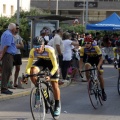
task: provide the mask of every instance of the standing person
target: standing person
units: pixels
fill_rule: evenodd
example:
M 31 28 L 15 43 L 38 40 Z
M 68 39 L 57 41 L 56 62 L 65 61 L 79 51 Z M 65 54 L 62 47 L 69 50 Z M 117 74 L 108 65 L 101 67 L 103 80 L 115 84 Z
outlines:
M 75 41 L 70 40 L 71 38 L 71 37 L 70 33 L 66 32 L 63 34 L 63 41 L 64 49 L 63 56 L 62 71 L 63 82 L 69 82 L 67 79 L 66 81 L 67 71 L 70 66 L 70 65 L 72 58 L 72 50 L 74 47 L 75 46 L 79 46 L 79 43 Z
M 55 51 L 59 61 L 59 66 L 61 69 L 62 65 L 63 55 L 64 48 L 62 38 L 63 34 L 63 30 L 62 29 L 58 29 L 57 32 L 54 37 L 54 45 Z
M 56 55 L 58 59 L 59 63 L 59 69 L 61 75 L 62 62 L 63 60 L 63 54 L 64 48 L 62 38 L 63 34 L 63 30 L 62 29 L 58 29 L 57 32 L 54 37 L 53 44 L 53 48 L 55 49 Z M 59 81 L 59 85 L 62 85 L 64 83 L 61 81 Z
M 16 24 L 16 31 L 13 35 L 14 37 L 14 41 L 16 45 L 17 51 L 15 55 L 14 56 L 14 63 L 13 64 L 15 67 L 14 82 L 14 87 L 18 87 L 17 83 L 17 79 L 19 74 L 20 68 L 21 63 L 22 65 L 21 55 L 21 51 L 19 50 L 24 48 L 24 45 L 22 41 L 24 39 L 20 37 L 22 36 L 18 35 L 19 27 L 19 26 L 20 25 Z
M 12 94 L 13 92 L 9 90 L 8 91 L 7 83 L 8 85 L 8 81 L 12 72 L 14 58 L 12 57 L 16 54 L 17 50 L 16 45 L 15 46 L 13 34 L 15 34 L 16 30 L 16 25 L 14 23 L 10 23 L 8 26 L 8 29 L 2 34 L 1 39 L 1 44 L 3 51 L 1 58 L 2 62 L 2 74 L 1 89 L 1 93 L 6 94 Z

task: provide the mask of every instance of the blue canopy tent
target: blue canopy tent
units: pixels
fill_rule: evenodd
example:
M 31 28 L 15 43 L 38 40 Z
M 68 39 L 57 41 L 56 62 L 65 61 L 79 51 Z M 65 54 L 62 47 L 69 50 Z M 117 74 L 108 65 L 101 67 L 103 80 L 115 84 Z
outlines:
M 95 24 L 87 24 L 86 27 L 87 30 L 112 30 L 112 31 L 116 30 L 120 30 L 120 17 L 115 13 L 113 13 L 113 14 L 109 16 L 109 17 L 102 21 Z

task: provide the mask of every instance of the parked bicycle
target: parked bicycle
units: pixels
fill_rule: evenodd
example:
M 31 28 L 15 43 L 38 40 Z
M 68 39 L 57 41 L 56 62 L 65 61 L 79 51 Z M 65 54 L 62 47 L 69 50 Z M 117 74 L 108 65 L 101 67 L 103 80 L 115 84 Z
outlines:
M 48 111 L 49 109 L 52 116 L 55 119 L 53 120 L 57 120 L 54 117 L 54 113 L 55 101 L 52 87 L 50 81 L 46 81 L 45 78 L 49 73 L 47 72 L 49 71 L 43 71 L 37 74 L 28 75 L 26 76 L 23 74 L 23 81 L 26 78 L 27 78 L 31 77 L 36 76 L 38 77 L 36 86 L 32 88 L 30 95 L 30 107 L 33 120 L 45 120 L 45 114 L 49 112 Z M 60 106 L 61 108 L 61 104 L 60 102 Z
M 92 69 L 85 70 L 80 72 L 85 72 L 89 71 L 89 75 L 90 75 L 88 83 L 88 93 L 90 101 L 94 109 L 97 109 L 100 103 L 100 105 L 103 105 L 102 98 L 102 92 L 101 92 L 99 80 L 97 76 L 97 69 L 94 65 Z M 81 77 L 83 77 L 82 74 Z

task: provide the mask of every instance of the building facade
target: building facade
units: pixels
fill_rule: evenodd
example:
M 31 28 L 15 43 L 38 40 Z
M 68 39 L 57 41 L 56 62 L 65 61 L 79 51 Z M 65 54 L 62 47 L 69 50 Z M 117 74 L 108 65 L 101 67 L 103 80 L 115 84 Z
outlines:
M 17 0 L 0 0 L 0 16 L 4 16 L 11 17 L 13 14 L 14 16 L 14 14 L 17 10 Z M 30 9 L 30 0 L 19 0 L 19 8 L 20 10 L 29 11 Z
M 114 12 L 116 12 L 119 16 L 120 14 L 120 0 L 88 0 L 88 12 L 87 16 L 88 15 L 87 19 L 88 23 L 93 23 L 98 22 L 103 20 L 113 13 Z M 61 15 L 69 16 L 74 17 L 78 19 L 79 19 L 80 23 L 83 24 L 85 23 L 86 15 L 86 0 L 58 0 L 58 14 Z M 57 0 L 31 0 L 31 7 L 35 7 L 43 9 L 49 11 L 53 14 L 56 14 L 56 6 Z

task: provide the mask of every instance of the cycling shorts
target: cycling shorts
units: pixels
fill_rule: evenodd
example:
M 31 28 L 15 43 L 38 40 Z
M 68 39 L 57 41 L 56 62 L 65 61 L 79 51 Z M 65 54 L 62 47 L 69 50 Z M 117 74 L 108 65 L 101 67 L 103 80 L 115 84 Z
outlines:
M 38 67 L 40 67 L 38 68 L 43 67 L 42 71 L 43 70 L 44 71 L 47 67 L 50 71 L 54 68 L 53 67 L 51 60 L 48 60 L 40 58 L 40 59 L 37 60 L 33 65 Z M 58 79 L 59 78 L 59 74 L 58 69 L 52 77 L 51 75 L 51 79 Z
M 95 65 L 98 66 L 99 62 L 99 58 L 88 58 L 86 62 L 84 63 L 86 64 L 90 64 L 91 66 Z M 104 71 L 102 65 L 100 67 L 100 72 L 103 73 Z

